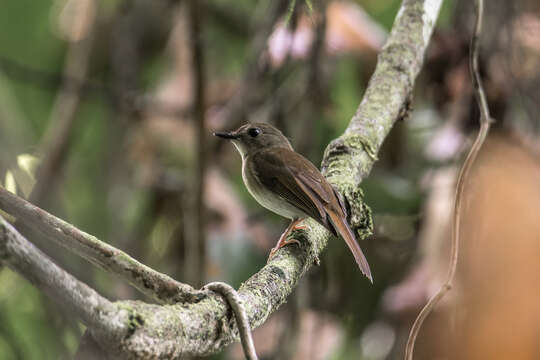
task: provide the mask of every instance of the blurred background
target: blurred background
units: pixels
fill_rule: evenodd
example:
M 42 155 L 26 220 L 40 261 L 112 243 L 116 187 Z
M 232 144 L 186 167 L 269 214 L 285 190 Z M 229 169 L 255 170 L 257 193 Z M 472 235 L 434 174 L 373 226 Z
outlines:
M 211 137 L 212 131 L 235 128 L 246 121 L 269 121 L 284 131 L 297 151 L 319 165 L 326 144 L 343 132 L 358 105 L 398 9 L 399 0 L 312 1 L 272 0 L 200 0 L 195 8 L 180 0 L 0 0 L 0 184 L 82 229 L 123 250 L 150 267 L 196 286 L 211 280 L 226 281 L 236 287 L 265 264 L 267 255 L 288 222 L 262 208 L 250 197 L 241 181 L 241 159 L 231 144 Z M 396 124 L 379 155 L 379 161 L 362 186 L 374 217 L 374 235 L 362 243 L 376 282 L 372 285 L 362 277 L 342 240 L 331 241 L 318 266 L 302 279 L 288 302 L 254 333 L 258 354 L 264 359 L 400 359 L 413 318 L 441 284 L 447 267 L 455 178 L 479 121 L 468 72 L 468 43 L 474 17 L 471 0 L 446 0 L 412 98 L 410 116 Z M 540 180 L 538 111 L 540 102 L 540 4 L 537 0 L 487 1 L 480 64 L 491 111 L 497 122 L 474 168 L 465 192 L 461 248 L 456 285 L 427 321 L 417 340 L 416 359 L 540 359 L 540 281 Z M 76 351 L 85 327 L 20 276 L 5 268 L 0 270 L 0 359 L 70 359 Z M 145 299 L 128 285 L 40 237 L 28 235 L 33 242 L 70 272 L 110 299 Z M 241 347 L 234 345 L 211 359 L 242 359 Z M 196 240 L 204 238 L 206 246 L 198 246 Z

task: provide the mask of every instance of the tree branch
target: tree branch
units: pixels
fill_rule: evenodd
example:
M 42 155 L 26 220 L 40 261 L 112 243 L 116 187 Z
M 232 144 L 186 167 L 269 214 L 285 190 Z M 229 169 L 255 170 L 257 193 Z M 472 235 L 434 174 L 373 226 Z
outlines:
M 344 189 L 357 188 L 362 179 L 368 175 L 375 160 L 378 151 L 394 123 L 404 117 L 416 77 L 421 69 L 425 51 L 428 45 L 432 31 L 435 25 L 442 0 L 404 0 L 396 18 L 389 37 L 378 58 L 377 66 L 370 80 L 364 96 L 356 112 L 343 135 L 336 139 L 327 147 L 322 165 L 324 173 L 331 182 Z
M 371 221 L 368 208 L 362 203 L 362 193 L 358 186 L 360 182 L 369 172 L 384 139 L 394 123 L 402 114 L 423 60 L 423 56 L 436 20 L 441 0 L 404 0 L 387 43 L 379 56 L 377 67 L 355 116 L 344 134 L 330 144 L 325 153 L 323 169 L 329 180 L 344 194 L 351 211 L 351 221 L 357 231 L 364 235 L 370 232 Z M 238 330 L 235 322 L 231 320 L 227 305 L 221 297 L 209 292 L 206 297 L 195 303 L 186 303 L 171 305 L 154 305 L 136 301 L 124 301 L 113 304 L 120 311 L 128 311 L 128 321 L 113 329 L 115 336 L 110 336 L 107 331 L 91 331 L 98 343 L 105 349 L 124 358 L 178 358 L 189 355 L 205 355 L 217 352 L 238 338 Z M 248 319 L 252 328 L 259 326 L 282 304 L 291 293 L 299 280 L 318 260 L 318 256 L 326 246 L 330 233 L 312 219 L 304 221 L 307 231 L 295 231 L 293 235 L 301 242 L 301 247 L 282 247 L 264 267 L 241 286 L 238 293 L 244 304 Z M 80 254 L 111 271 L 117 271 L 126 279 L 150 293 L 155 290 L 153 285 L 147 288 L 142 280 L 156 275 L 149 269 L 131 259 L 126 260 L 127 255 L 26 203 L 13 208 L 14 198 L 6 203 L 7 194 L 0 192 L 0 207 L 16 216 L 53 236 L 57 236 L 60 243 L 66 243 Z M 132 277 L 123 265 L 128 265 L 137 270 L 137 276 Z M 161 280 L 160 285 L 169 283 Z M 157 298 L 170 298 L 165 295 Z
M 191 302 L 199 300 L 203 295 L 188 285 L 180 283 L 164 274 L 158 272 L 138 262 L 125 253 L 76 228 L 72 225 L 50 214 L 36 206 L 0 187 L 0 208 L 10 214 L 16 217 L 18 221 L 38 232 L 45 235 L 70 251 L 86 259 L 92 263 L 120 277 L 148 296 L 162 303 Z
M 80 318 L 84 324 L 93 329 L 101 330 L 106 329 L 111 330 L 110 336 L 122 331 L 123 321 L 118 321 L 122 315 L 117 312 L 113 304 L 86 285 L 78 281 L 55 264 L 43 253 L 16 231 L 4 218 L 0 216 L 0 262 L 22 275 L 38 288 L 66 306 Z

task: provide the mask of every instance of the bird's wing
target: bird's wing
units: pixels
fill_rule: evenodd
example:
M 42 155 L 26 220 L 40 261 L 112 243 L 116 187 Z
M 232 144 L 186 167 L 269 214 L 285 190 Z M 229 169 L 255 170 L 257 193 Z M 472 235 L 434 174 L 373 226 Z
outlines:
M 316 195 L 316 191 L 302 181 L 297 177 L 302 173 L 312 173 L 311 167 L 318 171 L 309 161 L 298 154 L 287 149 L 273 149 L 270 151 L 263 151 L 253 154 L 252 165 L 259 180 L 266 188 L 270 190 L 292 205 L 297 207 L 309 216 L 320 222 L 323 226 L 328 227 L 327 217 L 324 207 L 326 200 Z

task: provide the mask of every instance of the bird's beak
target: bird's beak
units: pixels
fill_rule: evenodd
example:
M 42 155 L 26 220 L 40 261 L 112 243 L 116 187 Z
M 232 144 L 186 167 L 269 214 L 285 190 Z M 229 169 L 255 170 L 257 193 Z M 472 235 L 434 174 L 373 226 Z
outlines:
M 219 137 L 227 139 L 234 139 L 238 138 L 238 135 L 234 132 L 214 132 L 213 135 Z

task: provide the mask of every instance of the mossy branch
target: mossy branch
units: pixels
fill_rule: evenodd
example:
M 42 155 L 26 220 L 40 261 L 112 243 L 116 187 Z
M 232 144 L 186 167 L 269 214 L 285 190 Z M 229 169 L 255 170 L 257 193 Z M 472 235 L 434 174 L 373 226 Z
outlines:
M 365 230 L 371 220 L 365 216 L 367 208 L 361 201 L 362 195 L 359 186 L 362 180 L 369 174 L 384 140 L 395 122 L 405 117 L 410 105 L 414 83 L 423 63 L 424 54 L 429 42 L 438 14 L 442 0 L 404 0 L 393 25 L 388 39 L 379 56 L 376 68 L 370 80 L 363 98 L 343 135 L 332 141 L 326 149 L 322 165 L 322 171 L 329 181 L 341 192 L 352 208 L 351 226 L 361 230 L 359 236 L 366 235 Z
M 202 297 L 201 292 L 194 289 L 190 286 L 179 282 L 140 263 L 124 252 L 108 244 L 64 221 L 52 215 L 40 208 L 13 194 L 0 186 L 0 209 L 13 216 L 21 223 L 59 244 L 70 251 L 109 272 L 118 276 L 135 287 L 144 294 L 160 303 L 173 303 L 187 301 L 196 301 Z

